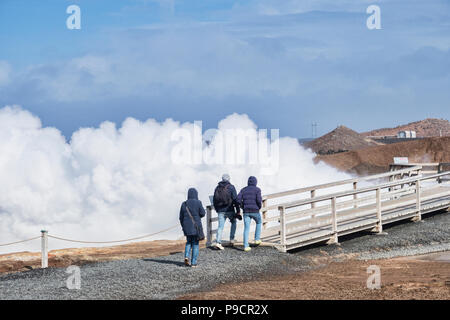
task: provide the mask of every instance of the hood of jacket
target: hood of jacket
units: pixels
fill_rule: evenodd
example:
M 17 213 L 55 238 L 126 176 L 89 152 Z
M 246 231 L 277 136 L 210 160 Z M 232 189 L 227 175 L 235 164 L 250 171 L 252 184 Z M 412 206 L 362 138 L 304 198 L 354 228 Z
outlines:
M 221 181 L 217 184 L 220 186 L 225 186 L 231 183 L 228 181 Z
M 251 175 L 248 179 L 248 186 L 255 186 L 257 185 L 257 181 L 256 177 L 252 176 Z
M 190 188 L 188 191 L 188 200 L 191 199 L 199 200 L 198 199 L 198 193 L 196 189 L 194 188 Z

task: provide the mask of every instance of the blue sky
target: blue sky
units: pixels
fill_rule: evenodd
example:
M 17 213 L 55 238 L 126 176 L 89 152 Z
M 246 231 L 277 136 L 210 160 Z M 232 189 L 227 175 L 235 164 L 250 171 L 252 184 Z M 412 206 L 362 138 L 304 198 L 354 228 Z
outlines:
M 323 134 L 341 124 L 359 131 L 392 126 L 429 117 L 450 119 L 450 0 L 391 0 L 387 1 L 323 0 L 253 0 L 243 1 L 221 0 L 67 0 L 0 0 L 0 106 L 18 104 L 38 115 L 45 126 L 55 126 L 69 138 L 72 132 L 83 126 L 96 126 L 105 120 L 121 123 L 128 115 L 143 120 L 150 118 L 162 120 L 170 118 L 181 121 L 204 120 L 204 128 L 216 126 L 218 121 L 233 112 L 246 113 L 262 128 L 279 128 L 281 136 L 306 137 L 311 136 L 311 122 L 318 122 L 318 134 Z M 67 30 L 66 25 L 66 9 L 71 3 L 81 7 L 81 30 Z M 366 26 L 366 9 L 371 3 L 381 7 L 381 30 L 369 30 Z

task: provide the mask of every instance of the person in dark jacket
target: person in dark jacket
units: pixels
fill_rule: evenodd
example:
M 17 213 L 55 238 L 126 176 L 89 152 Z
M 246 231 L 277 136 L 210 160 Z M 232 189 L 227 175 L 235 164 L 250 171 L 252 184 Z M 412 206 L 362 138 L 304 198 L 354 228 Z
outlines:
M 229 220 L 231 224 L 230 235 L 230 244 L 233 245 L 235 241 L 236 222 L 236 218 L 240 218 L 240 210 L 239 205 L 237 201 L 237 193 L 235 188 L 230 182 L 230 176 L 227 174 L 223 174 L 222 179 L 218 184 L 214 192 L 213 201 L 214 208 L 218 215 L 218 227 L 216 237 L 216 242 L 215 247 L 221 250 L 225 250 L 221 243 L 222 234 L 224 227 L 226 219 L 230 219 Z
M 249 243 L 249 236 L 251 219 L 255 220 L 256 224 L 255 239 L 255 245 L 261 244 L 260 235 L 261 235 L 262 219 L 259 211 L 262 205 L 262 201 L 261 190 L 257 186 L 257 180 L 254 176 L 250 176 L 248 180 L 248 186 L 242 189 L 238 195 L 237 200 L 240 205 L 243 209 L 244 215 L 244 250 L 247 252 L 251 250 Z
M 204 237 L 203 229 L 201 219 L 206 214 L 201 201 L 198 198 L 198 191 L 194 188 L 190 188 L 188 191 L 188 200 L 182 203 L 180 210 L 179 220 L 183 230 L 183 232 L 187 239 L 185 250 L 185 265 L 195 267 L 197 266 L 197 260 L 199 252 L 199 239 Z M 191 255 L 192 250 L 192 258 L 189 264 L 189 258 Z

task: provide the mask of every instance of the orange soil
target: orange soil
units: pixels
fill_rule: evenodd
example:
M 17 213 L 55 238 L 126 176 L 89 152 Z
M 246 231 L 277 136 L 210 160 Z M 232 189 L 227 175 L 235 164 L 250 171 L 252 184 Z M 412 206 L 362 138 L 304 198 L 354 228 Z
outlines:
M 175 252 L 180 252 L 184 250 L 185 240 L 158 240 L 156 241 L 139 242 L 124 245 L 98 248 L 80 248 L 53 250 L 49 252 L 49 267 L 66 267 L 70 265 L 79 265 L 91 262 L 97 262 L 126 259 L 151 257 L 168 255 Z M 41 267 L 41 254 L 37 252 L 22 252 L 18 253 L 0 254 L 0 273 L 22 271 Z M 200 246 L 204 247 L 204 243 Z
M 366 261 L 348 260 L 344 262 L 333 262 L 322 268 L 300 274 L 272 277 L 255 281 L 221 285 L 209 292 L 196 293 L 184 296 L 180 299 L 218 299 L 222 300 L 235 299 L 255 299 L 262 300 L 266 299 L 285 300 L 333 299 L 334 300 L 363 299 L 367 300 L 380 299 L 398 300 L 403 299 L 429 299 L 450 300 L 450 262 L 445 262 L 406 258 L 395 258 L 382 260 Z M 367 289 L 368 272 L 367 267 L 371 265 L 376 265 L 380 267 L 381 277 L 381 289 Z

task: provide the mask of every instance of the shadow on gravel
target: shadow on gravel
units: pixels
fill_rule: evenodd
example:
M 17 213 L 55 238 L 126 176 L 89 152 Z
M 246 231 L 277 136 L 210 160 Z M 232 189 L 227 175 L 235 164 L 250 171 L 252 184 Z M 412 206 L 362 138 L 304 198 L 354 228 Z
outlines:
M 326 241 L 322 241 L 324 242 L 320 242 L 308 245 L 290 250 L 287 252 L 290 254 L 294 254 L 299 253 L 310 250 L 314 249 L 327 247 Z M 338 240 L 341 241 L 341 239 Z
M 229 249 L 233 249 L 234 250 L 243 252 L 244 250 L 244 248 L 243 247 L 233 246 L 228 246 L 225 248 Z
M 240 251 L 244 251 L 244 248 L 241 246 L 232 246 L 226 245 L 228 246 L 224 246 L 225 250 L 231 250 L 229 249 Z M 220 249 L 213 247 L 215 246 L 209 246 L 211 247 L 206 247 L 206 249 L 213 251 L 217 251 L 217 252 L 221 251 Z
M 146 258 L 141 260 L 148 262 L 155 262 L 165 264 L 170 264 L 185 267 L 185 266 L 184 262 L 178 261 L 165 260 L 159 259 L 154 259 Z

